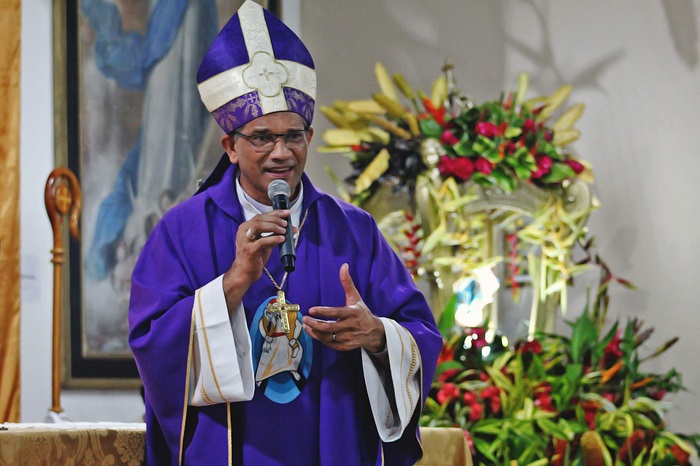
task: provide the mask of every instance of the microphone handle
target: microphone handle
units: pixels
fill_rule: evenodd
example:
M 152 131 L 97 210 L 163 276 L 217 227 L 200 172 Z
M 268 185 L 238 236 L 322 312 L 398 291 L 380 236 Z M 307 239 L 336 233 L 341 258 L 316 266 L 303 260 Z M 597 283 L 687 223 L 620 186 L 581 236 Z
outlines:
M 295 261 L 296 257 L 291 217 L 288 217 L 285 235 L 285 241 L 279 245 L 280 257 L 284 268 L 286 272 L 293 272 L 295 269 Z M 274 196 L 273 201 L 273 208 L 276 210 L 289 210 L 289 201 L 287 196 L 282 194 Z

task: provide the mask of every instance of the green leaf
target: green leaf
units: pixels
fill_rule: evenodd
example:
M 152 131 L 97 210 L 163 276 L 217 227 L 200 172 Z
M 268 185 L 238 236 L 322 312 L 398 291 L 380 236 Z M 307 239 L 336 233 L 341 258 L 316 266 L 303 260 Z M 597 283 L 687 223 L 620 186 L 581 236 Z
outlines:
M 571 357 L 573 361 L 581 361 L 586 350 L 587 350 L 596 344 L 598 340 L 598 334 L 594 324 L 590 318 L 586 309 L 575 322 L 572 328 L 571 345 Z
M 443 310 L 439 320 L 438 328 L 442 335 L 446 335 L 451 331 L 455 324 L 455 311 L 457 299 L 457 294 L 453 294 Z
M 517 137 L 521 135 L 522 133 L 522 128 L 512 126 L 507 128 L 504 134 L 505 137 L 509 139 Z
M 454 369 L 464 369 L 464 365 L 461 362 L 452 360 L 454 361 L 446 361 L 442 363 L 437 367 L 435 375 L 437 377 L 438 376 L 447 370 Z
M 531 176 L 532 171 L 527 167 L 520 165 L 515 165 L 514 169 L 518 178 L 522 180 L 526 180 L 530 178 Z
M 500 187 L 505 191 L 510 192 L 514 191 L 517 183 L 515 179 L 504 171 L 500 167 L 496 167 L 490 174 L 496 181 L 499 187 Z
M 469 138 L 469 133 L 465 132 L 462 137 L 460 141 L 452 146 L 453 149 L 457 155 L 464 156 L 468 156 L 474 154 L 474 150 L 472 148 L 472 144 Z
M 419 124 L 422 132 L 425 137 L 431 138 L 439 138 L 443 131 L 443 127 L 432 118 L 429 118 L 420 120 Z
M 555 422 L 548 418 L 538 418 L 536 421 L 537 424 L 544 433 L 551 436 L 562 439 L 568 440 L 569 438 L 566 432 Z
M 572 168 L 567 165 L 563 163 L 556 163 L 555 161 L 552 165 L 549 173 L 541 178 L 545 183 L 557 183 L 562 181 L 567 178 L 571 178 L 575 177 L 575 173 Z
M 490 162 L 496 164 L 500 162 L 501 161 L 500 154 L 497 147 L 492 148 L 484 151 L 481 155 L 485 158 Z
M 496 180 L 493 178 L 482 173 L 474 173 L 471 178 L 471 180 L 478 184 L 482 186 L 491 186 L 495 184 L 496 184 Z

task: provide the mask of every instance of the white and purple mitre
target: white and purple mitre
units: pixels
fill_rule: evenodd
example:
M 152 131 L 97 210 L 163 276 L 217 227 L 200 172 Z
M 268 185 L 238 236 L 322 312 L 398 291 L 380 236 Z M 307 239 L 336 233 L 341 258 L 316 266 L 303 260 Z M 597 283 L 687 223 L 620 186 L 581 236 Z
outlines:
M 210 47 L 198 70 L 197 79 L 201 100 L 223 130 L 228 133 L 258 117 L 275 112 L 290 111 L 299 114 L 310 124 L 313 117 L 316 89 L 316 73 L 311 55 L 296 34 L 277 18 L 252 0 L 247 0 L 222 29 Z

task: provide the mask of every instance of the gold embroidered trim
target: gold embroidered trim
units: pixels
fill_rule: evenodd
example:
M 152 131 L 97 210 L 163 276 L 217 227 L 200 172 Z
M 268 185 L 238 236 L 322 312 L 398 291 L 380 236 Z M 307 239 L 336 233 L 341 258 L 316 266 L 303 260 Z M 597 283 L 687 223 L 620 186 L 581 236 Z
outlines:
M 389 407 L 386 414 L 385 421 L 385 428 L 388 428 L 389 425 L 392 418 L 393 418 L 393 414 L 391 408 Z
M 202 379 L 202 386 L 200 389 L 200 395 L 204 402 L 208 404 L 214 404 L 214 402 L 209 396 L 206 391 L 204 387 L 204 382 Z M 193 363 L 193 373 L 198 375 L 199 371 L 197 364 L 197 359 L 193 357 L 192 365 Z M 194 354 L 196 345 L 194 341 L 193 341 L 191 347 Z
M 400 375 L 403 363 L 405 350 L 402 334 L 399 328 L 396 328 L 396 330 L 399 336 L 399 340 L 401 344 L 401 356 L 400 360 L 401 364 L 399 372 Z M 409 406 L 413 405 L 412 395 L 409 389 L 409 384 L 410 378 L 405 379 L 405 390 L 408 395 L 409 399 Z M 400 325 L 393 320 L 389 321 L 396 327 Z M 412 353 L 412 361 L 411 366 L 415 365 L 414 364 L 413 357 Z M 409 375 L 412 371 L 409 366 Z M 404 397 L 401 398 L 404 399 Z
M 211 354 L 210 346 L 208 340 L 208 336 L 206 331 L 206 327 L 204 321 L 203 311 L 201 301 L 201 288 L 196 291 L 197 301 L 197 305 L 199 310 L 201 326 L 207 351 L 207 356 L 213 379 L 221 400 L 226 401 L 225 397 L 224 397 L 219 384 L 218 379 L 215 372 Z
M 418 373 L 420 384 L 420 393 L 419 406 L 423 406 L 424 393 L 423 384 L 422 369 L 423 371 L 422 357 L 420 351 L 417 351 L 417 358 L 419 366 Z M 415 435 L 421 451 L 421 458 L 424 454 L 424 450 L 422 442 L 419 435 L 418 436 L 418 430 Z M 409 331 L 409 333 L 412 341 L 412 345 L 415 345 L 415 341 Z
M 406 381 L 406 387 L 408 391 L 408 386 L 410 381 L 413 377 L 416 366 L 416 346 L 413 340 L 412 336 L 410 336 L 411 340 L 411 362 L 408 373 Z M 410 405 L 414 405 L 413 404 L 412 396 L 409 390 L 409 399 Z
M 232 425 L 231 420 L 230 403 L 226 403 L 227 413 L 227 418 L 228 440 L 228 466 L 232 466 Z
M 216 403 L 210 398 L 203 385 L 202 383 L 202 387 L 200 389 L 200 394 L 204 402 L 211 405 Z
M 187 361 L 186 369 L 185 392 L 183 407 L 183 413 L 182 417 L 180 439 L 178 464 L 182 466 L 184 449 L 183 451 L 185 430 L 188 407 L 190 380 L 190 372 L 192 364 L 192 350 L 194 339 L 195 317 L 194 306 L 193 308 L 191 319 L 190 331 Z

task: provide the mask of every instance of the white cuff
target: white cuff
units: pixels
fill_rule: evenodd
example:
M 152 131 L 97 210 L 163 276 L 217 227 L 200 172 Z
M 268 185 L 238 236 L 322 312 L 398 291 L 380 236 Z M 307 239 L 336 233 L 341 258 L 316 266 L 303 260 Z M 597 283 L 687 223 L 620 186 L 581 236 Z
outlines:
M 363 370 L 371 408 L 377 429 L 382 441 L 389 442 L 399 439 L 408 425 L 420 399 L 420 357 L 418 347 L 409 332 L 395 321 L 387 318 L 381 318 L 385 331 L 389 361 L 389 366 L 388 370 L 365 350 L 362 350 Z
M 252 363 L 251 342 L 242 302 L 234 312 L 230 321 L 222 284 L 223 274 L 196 291 L 193 308 L 195 318 L 194 357 L 193 373 L 191 378 L 189 403 L 195 406 L 202 406 L 219 403 L 251 400 L 254 393 L 254 383 Z

